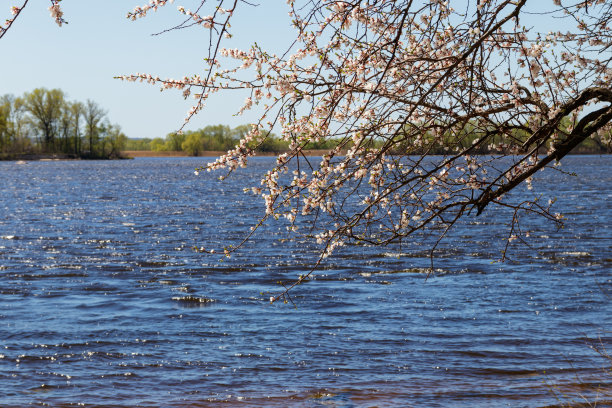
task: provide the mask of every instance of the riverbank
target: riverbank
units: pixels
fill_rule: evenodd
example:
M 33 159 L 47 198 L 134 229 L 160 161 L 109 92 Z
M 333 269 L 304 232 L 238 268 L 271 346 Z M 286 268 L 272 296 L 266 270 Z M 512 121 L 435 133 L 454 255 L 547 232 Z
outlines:
M 201 152 L 196 156 L 191 155 L 186 152 L 180 151 L 175 151 L 127 150 L 121 152 L 119 157 L 107 158 L 96 158 L 96 160 L 114 160 L 129 159 L 141 157 L 208 157 L 215 158 L 227 153 L 224 151 L 205 151 Z M 72 154 L 0 154 L 0 161 L 44 161 L 77 160 L 87 160 L 93 158 L 83 157 Z M 320 157 L 330 151 L 322 149 L 316 150 L 305 150 L 302 152 L 305 156 L 314 157 Z M 571 152 L 570 155 L 587 155 L 591 154 L 600 155 L 608 154 L 603 152 L 579 151 Z M 283 152 L 256 152 L 256 156 L 276 156 Z
M 127 150 L 120 153 L 125 158 L 150 157 L 218 157 L 226 153 L 225 151 L 202 151 L 196 156 L 191 155 L 186 152 L 180 151 L 162 151 L 140 150 Z M 322 149 L 304 150 L 302 152 L 305 156 L 312 157 L 320 157 L 329 152 L 329 150 Z M 579 148 L 569 154 L 572 155 L 606 155 L 609 153 L 603 152 L 596 152 L 589 150 Z M 256 152 L 256 156 L 276 156 L 283 152 Z
M 39 161 L 62 160 L 75 160 L 80 158 L 76 155 L 66 154 L 36 154 L 32 153 L 22 154 L 14 154 L 7 153 L 3 154 L 0 154 L 0 161 Z
M 120 152 L 119 156 L 114 155 L 111 157 L 89 157 L 85 155 L 68 154 L 60 153 L 0 153 L 0 161 L 22 161 L 26 162 L 31 161 L 54 161 L 77 160 L 115 160 L 130 159 L 131 157 Z

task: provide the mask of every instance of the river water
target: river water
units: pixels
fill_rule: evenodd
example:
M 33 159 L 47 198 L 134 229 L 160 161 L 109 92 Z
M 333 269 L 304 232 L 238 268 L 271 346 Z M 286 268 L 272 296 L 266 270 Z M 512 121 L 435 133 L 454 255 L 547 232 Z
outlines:
M 129 161 L 2 162 L 0 171 L 0 407 L 46 406 L 153 407 L 277 406 L 306 407 L 504 407 L 561 406 L 572 401 L 612 400 L 612 377 L 601 369 L 610 365 L 588 346 L 600 343 L 610 348 L 612 321 L 612 157 L 578 156 L 568 158 L 561 168 L 578 176 L 555 172 L 541 173 L 536 190 L 557 198 L 556 208 L 568 219 L 562 231 L 539 219 L 529 220 L 529 246 L 513 245 L 508 262 L 498 263 L 509 221 L 491 210 L 460 225 L 442 245 L 432 274 L 427 280 L 428 250 L 418 242 L 383 248 L 344 246 L 311 280 L 290 292 L 295 305 L 267 302 L 283 288 L 277 282 L 291 280 L 308 271 L 317 249 L 306 242 L 287 240 L 282 227 L 268 226 L 230 260 L 193 251 L 193 247 L 217 248 L 241 239 L 264 209 L 258 198 L 242 193 L 243 184 L 256 185 L 257 174 L 271 164 L 270 158 L 254 159 L 252 167 L 218 183 L 213 175 L 194 176 L 193 170 L 205 160 L 186 158 L 141 158 Z

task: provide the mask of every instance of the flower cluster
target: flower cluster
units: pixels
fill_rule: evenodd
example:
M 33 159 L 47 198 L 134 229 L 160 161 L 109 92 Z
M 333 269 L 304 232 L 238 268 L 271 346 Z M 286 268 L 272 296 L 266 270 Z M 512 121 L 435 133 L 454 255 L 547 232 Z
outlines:
M 61 9 L 59 4 L 61 0 L 51 0 L 51 6 L 48 8 L 51 16 L 60 27 L 66 22 L 63 18 L 63 12 Z
M 10 7 L 11 17 L 6 19 L 3 25 L 0 25 L 0 38 L 2 38 L 14 22 L 21 12 L 27 3 L 27 0 L 24 0 L 23 4 L 19 7 L 20 6 L 14 6 Z
M 141 18 L 146 16 L 148 11 L 157 11 L 161 7 L 165 6 L 168 3 L 173 3 L 173 0 L 150 0 L 148 4 L 142 6 L 138 6 L 133 9 L 133 11 L 127 14 L 127 18 L 132 20 L 136 20 L 137 18 Z

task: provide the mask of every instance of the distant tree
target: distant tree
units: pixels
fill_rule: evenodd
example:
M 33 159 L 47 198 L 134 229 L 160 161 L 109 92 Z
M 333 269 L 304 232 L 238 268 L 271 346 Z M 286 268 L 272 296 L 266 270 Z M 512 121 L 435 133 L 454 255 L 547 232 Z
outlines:
M 67 102 L 62 105 L 61 110 L 61 114 L 59 122 L 59 132 L 60 140 L 58 148 L 61 152 L 65 153 L 69 153 L 71 149 L 71 145 L 70 145 L 73 128 L 73 116 L 70 102 Z
M 197 156 L 203 149 L 203 145 L 202 140 L 200 133 L 196 132 L 190 132 L 186 134 L 185 140 L 182 144 L 182 150 L 193 156 Z
M 230 130 L 231 138 L 232 139 L 236 141 L 237 141 L 241 139 L 245 136 L 251 131 L 252 127 L 251 125 L 240 125 Z
M 85 136 L 88 141 L 89 156 L 94 158 L 102 155 L 102 152 L 97 151 L 102 121 L 106 115 L 106 112 L 95 102 L 88 99 L 84 105 L 83 117 L 85 122 Z
M 125 150 L 129 150 L 142 151 L 152 150 L 151 147 L 151 141 L 153 141 L 149 138 L 131 138 L 126 141 Z
M 5 95 L 0 98 L 0 108 L 4 123 L 2 130 L 0 130 L 1 136 L 4 142 L 3 152 L 7 153 L 22 152 L 28 151 L 31 147 L 31 143 L 29 137 L 29 130 L 30 130 L 26 116 L 27 114 L 20 98 L 16 98 L 12 95 Z
M 119 125 L 108 123 L 104 125 L 103 130 L 102 145 L 101 149 L 103 157 L 110 158 L 117 158 L 121 157 L 121 151 L 125 149 L 127 138 L 125 134 L 121 130 Z
M 77 155 L 81 155 L 82 150 L 81 127 L 81 121 L 84 117 L 85 113 L 85 105 L 80 102 L 72 102 L 69 107 L 71 119 L 71 128 L 72 152 Z
M 161 138 L 154 138 L 151 142 L 150 144 L 151 150 L 156 151 L 164 151 L 165 149 L 165 143 L 163 139 Z
M 255 151 L 261 152 L 274 153 L 278 153 L 285 152 L 289 150 L 289 142 L 285 141 L 270 134 L 260 140 L 255 141 L 248 145 L 250 149 L 251 148 Z M 307 149 L 311 147 L 304 147 Z
M 11 126 L 9 118 L 12 107 L 12 103 L 8 95 L 1 98 L 0 101 L 0 152 L 6 152 L 8 148 L 11 144 L 11 135 L 12 133 L 10 128 Z
M 48 90 L 44 88 L 38 88 L 24 95 L 21 102 L 24 108 L 30 115 L 32 126 L 40 133 L 43 151 L 53 151 L 55 146 L 56 138 L 59 133 L 61 125 L 62 109 L 65 103 L 64 92 L 58 89 Z
M 218 125 L 209 125 L 200 130 L 204 150 L 213 151 L 226 151 L 234 146 L 237 140 L 231 130 L 229 126 L 220 124 Z
M 181 132 L 177 133 L 171 133 L 166 136 L 165 146 L 164 150 L 171 151 L 182 151 L 182 145 L 185 140 L 185 135 Z

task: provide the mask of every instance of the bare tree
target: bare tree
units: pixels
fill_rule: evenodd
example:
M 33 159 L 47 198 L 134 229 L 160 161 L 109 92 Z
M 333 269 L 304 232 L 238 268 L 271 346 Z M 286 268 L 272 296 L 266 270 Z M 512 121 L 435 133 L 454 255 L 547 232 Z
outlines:
M 97 152 L 96 150 L 99 141 L 100 131 L 100 125 L 107 114 L 97 103 L 91 100 L 87 100 L 83 107 L 84 110 L 82 114 L 85 122 L 85 136 L 88 140 L 89 154 L 90 157 L 96 157 L 103 154 L 103 151 Z
M 82 143 L 81 138 L 81 120 L 85 115 L 85 105 L 80 102 L 72 102 L 69 108 L 72 121 L 72 129 L 73 149 L 73 153 L 80 156 Z
M 23 105 L 23 100 L 14 96 L 9 94 L 0 96 L 0 151 L 4 153 L 27 152 L 31 147 L 29 137 L 29 129 L 26 111 Z

